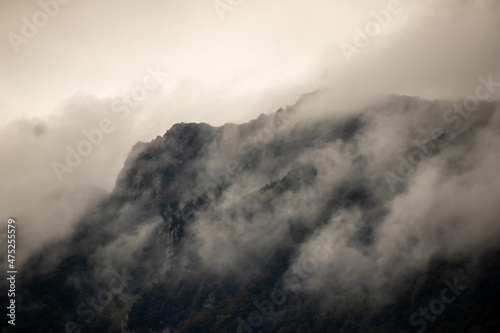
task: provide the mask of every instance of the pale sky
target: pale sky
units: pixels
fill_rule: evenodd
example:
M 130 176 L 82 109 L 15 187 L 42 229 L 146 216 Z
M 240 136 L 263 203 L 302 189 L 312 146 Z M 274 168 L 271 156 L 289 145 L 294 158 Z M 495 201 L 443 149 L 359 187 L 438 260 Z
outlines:
M 58 13 L 26 44 L 19 44 L 19 52 L 15 53 L 7 36 L 10 31 L 20 35 L 24 16 L 31 18 L 42 7 L 35 1 L 16 2 L 3 0 L 0 6 L 1 64 L 0 96 L 2 103 L 2 123 L 13 118 L 51 113 L 66 99 L 78 92 L 93 94 L 100 97 L 111 96 L 127 91 L 134 81 L 142 77 L 145 67 L 159 64 L 170 74 L 165 89 L 174 89 L 181 80 L 191 79 L 212 89 L 229 84 L 235 93 L 258 93 L 266 89 L 296 81 L 296 85 L 306 84 L 300 80 L 314 69 L 322 55 L 344 34 L 349 34 L 353 24 L 370 14 L 352 5 L 333 5 L 331 1 L 317 1 L 314 5 L 307 1 L 243 1 L 231 11 L 224 13 L 224 20 L 220 19 L 211 0 L 167 1 L 119 1 L 73 0 L 59 8 Z
M 127 92 L 136 81 L 141 79 L 147 66 L 159 65 L 170 74 L 164 85 L 165 92 L 171 91 L 187 80 L 212 92 L 222 88 L 225 94 L 237 96 L 257 95 L 263 91 L 284 88 L 292 95 L 284 97 L 273 103 L 285 103 L 293 100 L 297 92 L 291 92 L 294 87 L 312 86 L 319 70 L 345 68 L 349 65 L 342 56 L 338 45 L 343 41 L 352 42 L 356 26 L 361 28 L 372 19 L 371 12 L 386 9 L 390 1 L 368 0 L 363 1 L 301 0 L 242 0 L 230 11 L 224 12 L 222 21 L 214 8 L 215 0 L 166 1 L 72 0 L 65 4 L 59 4 L 56 12 L 27 44 L 20 44 L 16 54 L 7 35 L 12 32 L 22 36 L 23 16 L 33 23 L 33 16 L 42 9 L 39 1 L 17 1 L 1 0 L 0 5 L 0 51 L 0 80 L 1 126 L 15 119 L 50 114 L 77 93 L 91 94 L 101 98 L 112 97 Z M 390 44 L 395 35 L 412 34 L 412 29 L 419 29 L 416 46 L 420 45 L 424 64 L 429 53 L 441 54 L 440 45 L 448 52 L 461 52 L 465 42 L 449 47 L 446 43 L 457 40 L 455 35 L 463 34 L 464 41 L 499 43 L 497 36 L 489 36 L 498 26 L 498 3 L 492 0 L 476 1 L 442 1 L 439 5 L 429 1 L 402 1 L 401 3 L 402 12 L 394 16 L 391 22 L 360 57 Z M 261 111 L 248 106 L 237 113 L 222 110 L 204 117 L 199 114 L 193 115 L 193 119 L 221 123 L 228 121 L 243 121 L 262 112 L 269 112 L 277 105 L 268 102 Z M 448 40 L 434 40 L 442 30 L 449 35 Z M 479 45 L 475 56 L 484 56 L 485 45 Z M 423 95 L 417 88 L 406 92 Z M 499 46 L 490 45 L 497 53 Z M 462 27 L 475 22 L 476 26 Z M 398 55 L 406 50 L 397 49 Z M 455 59 L 445 60 L 448 65 Z

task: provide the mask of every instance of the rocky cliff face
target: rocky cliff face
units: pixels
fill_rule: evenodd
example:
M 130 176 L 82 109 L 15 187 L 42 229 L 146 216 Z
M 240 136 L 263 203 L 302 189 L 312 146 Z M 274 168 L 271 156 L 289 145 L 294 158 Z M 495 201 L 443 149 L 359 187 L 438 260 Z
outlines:
M 494 104 L 482 103 L 474 115 L 458 123 L 458 114 L 446 114 L 453 103 L 394 96 L 356 112 L 307 117 L 308 103 L 316 97 L 308 96 L 298 104 L 240 125 L 176 124 L 160 138 L 134 146 L 111 194 L 86 214 L 69 238 L 49 246 L 27 264 L 20 298 L 23 302 L 24 328 L 31 332 L 63 331 L 68 322 L 86 332 L 203 332 L 256 331 L 305 332 L 377 332 L 421 328 L 407 322 L 413 311 L 435 295 L 436 285 L 460 272 L 462 281 L 499 292 L 491 286 L 498 257 L 496 249 L 500 229 L 496 223 L 498 179 L 491 170 L 499 161 L 499 117 Z M 482 290 L 465 296 L 434 325 L 444 331 L 462 321 L 464 325 L 497 325 L 487 319 L 480 323 L 475 315 L 461 316 L 469 305 L 485 302 Z

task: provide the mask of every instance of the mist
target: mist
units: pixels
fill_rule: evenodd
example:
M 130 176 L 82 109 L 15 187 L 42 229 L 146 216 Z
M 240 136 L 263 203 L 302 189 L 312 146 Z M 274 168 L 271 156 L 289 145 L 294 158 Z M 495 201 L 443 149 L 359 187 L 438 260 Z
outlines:
M 3 39 L 2 54 L 0 157 L 2 220 L 13 217 L 20 222 L 20 262 L 46 243 L 68 236 L 83 213 L 111 191 L 131 149 L 138 142 L 149 142 L 178 122 L 204 122 L 218 127 L 228 123 L 242 123 L 296 103 L 303 93 L 327 91 L 297 107 L 297 127 L 329 117 L 361 116 L 368 125 L 346 148 L 332 142 L 296 157 L 297 167 L 313 160 L 323 185 L 311 192 L 299 192 L 276 204 L 275 216 L 301 216 L 313 211 L 316 203 L 341 179 L 352 173 L 357 153 L 368 159 L 370 174 L 382 177 L 388 165 L 398 167 L 397 157 L 414 140 L 425 140 L 442 115 L 433 115 L 440 107 L 423 107 L 429 111 L 425 116 L 409 114 L 371 115 L 382 95 L 419 96 L 424 99 L 461 99 L 474 94 L 481 77 L 500 81 L 499 4 L 493 1 L 400 2 L 398 14 L 392 15 L 391 23 L 348 61 L 340 48 L 341 42 L 355 45 L 356 31 L 375 18 L 370 14 L 388 8 L 389 1 L 353 2 L 345 5 L 338 2 L 262 1 L 244 2 L 225 14 L 223 21 L 209 0 L 184 3 L 152 1 L 148 5 L 114 1 L 103 4 L 96 1 L 60 5 L 59 12 L 26 44 L 20 44 L 16 53 L 8 37 Z M 498 129 L 492 121 L 469 146 L 485 148 L 454 147 L 422 163 L 399 196 L 392 198 L 389 187 L 381 190 L 388 211 L 375 236 L 381 242 L 397 232 L 407 236 L 388 244 L 404 247 L 408 238 L 422 239 L 416 248 L 421 258 L 412 268 L 422 267 L 435 252 L 455 253 L 460 242 L 449 239 L 440 247 L 429 242 L 451 223 L 462 225 L 453 234 L 458 240 L 468 234 L 467 226 L 449 220 L 481 210 L 486 216 L 480 230 L 488 230 L 495 212 L 492 201 L 484 200 L 480 206 L 464 197 L 460 212 L 455 211 L 446 194 L 462 190 L 475 181 L 486 184 L 474 194 L 480 198 L 495 189 L 494 179 L 486 175 L 498 161 L 491 153 Z M 201 239 L 199 245 L 206 265 L 220 271 L 239 271 L 235 262 L 261 256 L 287 242 L 285 229 L 274 229 L 263 223 L 271 217 L 262 211 L 251 230 L 229 230 L 227 235 L 235 233 L 233 243 L 248 244 L 247 252 L 234 252 L 231 257 L 219 256 L 217 239 Z M 113 101 L 123 98 L 142 82 L 149 67 L 160 67 L 166 77 L 124 120 L 112 108 Z M 54 170 L 53 162 L 65 163 L 69 148 L 76 150 L 80 142 L 87 139 L 82 131 L 98 130 L 103 119 L 109 120 L 113 127 L 79 164 L 60 178 Z M 433 218 L 435 202 L 442 202 L 441 221 L 426 234 L 408 235 L 412 230 L 400 230 L 398 218 L 411 203 L 420 200 L 426 209 L 412 223 Z M 10 32 L 21 34 L 23 16 L 30 17 L 41 8 L 36 1 L 21 4 L 2 3 L 0 32 L 6 36 Z M 286 175 L 273 175 L 271 166 L 260 166 L 262 173 L 240 175 L 243 182 L 229 189 L 224 207 L 230 206 L 234 198 L 259 189 L 258 185 Z M 473 168 L 461 178 L 445 177 L 442 188 L 433 186 L 447 168 L 446 159 L 471 151 L 462 168 Z M 374 244 L 377 255 L 369 259 L 355 253 L 351 259 L 370 262 L 360 276 L 372 271 L 371 265 L 391 265 L 396 249 Z M 204 234 L 210 227 L 208 214 L 194 225 L 195 235 Z M 479 230 L 467 243 L 473 248 L 488 234 Z M 312 279 L 305 282 L 304 288 L 322 288 L 321 283 Z M 487 99 L 499 101 L 500 93 L 496 84 Z M 420 135 L 408 138 L 406 128 L 414 128 Z M 316 276 L 329 275 L 329 268 L 324 267 Z M 213 171 L 219 167 L 212 161 L 201 161 L 204 167 L 211 162 Z M 290 208 L 286 202 L 305 202 Z M 331 228 L 335 228 L 338 217 L 332 217 Z M 351 232 L 340 228 L 340 235 Z M 255 273 L 261 264 L 257 259 Z M 258 244 L 258 252 L 250 244 Z

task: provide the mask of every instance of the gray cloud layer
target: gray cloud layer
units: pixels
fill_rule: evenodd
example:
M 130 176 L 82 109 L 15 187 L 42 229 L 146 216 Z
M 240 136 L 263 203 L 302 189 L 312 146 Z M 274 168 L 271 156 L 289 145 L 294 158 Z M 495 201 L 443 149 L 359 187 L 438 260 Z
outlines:
M 195 222 L 188 230 L 187 261 L 195 254 L 201 265 L 195 266 L 198 273 L 202 269 L 220 276 L 230 275 L 246 281 L 254 276 L 271 260 L 277 251 L 297 243 L 298 230 L 314 230 L 294 252 L 287 275 L 301 278 L 285 278 L 286 286 L 292 290 L 330 296 L 327 300 L 338 302 L 367 298 L 379 303 L 387 300 L 402 281 L 413 274 L 424 270 L 432 258 L 450 258 L 463 254 L 479 254 L 497 244 L 500 236 L 498 198 L 499 181 L 496 172 L 500 161 L 499 148 L 499 107 L 495 104 L 482 104 L 461 127 L 453 128 L 457 123 L 440 119 L 455 102 L 421 100 L 417 98 L 393 97 L 384 99 L 357 112 L 315 120 L 295 122 L 259 150 L 256 166 L 231 179 L 231 185 L 224 192 L 221 198 L 199 214 Z M 288 188 L 287 172 L 312 164 L 317 172 L 311 181 L 293 190 Z M 413 170 L 401 178 L 394 193 L 385 175 L 388 171 L 397 174 L 401 163 L 399 157 L 411 162 Z M 234 157 L 223 158 L 224 144 L 220 144 L 200 162 L 206 170 L 216 162 L 222 166 Z M 418 144 L 426 141 L 434 129 L 439 125 L 447 135 L 440 138 L 440 144 L 427 154 Z M 296 107 L 296 120 L 309 113 L 309 104 L 325 100 L 319 95 Z M 240 143 L 234 133 L 224 132 L 219 142 Z M 348 120 L 353 117 L 364 124 L 356 129 Z M 279 187 L 264 186 L 281 179 Z M 353 132 L 354 137 L 342 138 L 342 133 Z M 417 150 L 421 159 L 412 159 Z
M 21 235 L 26 253 L 36 250 L 43 242 L 64 236 L 102 190 L 111 190 L 128 152 L 137 141 L 148 141 L 179 121 L 204 121 L 218 126 L 228 121 L 239 122 L 295 102 L 300 94 L 320 88 L 328 88 L 329 93 L 314 100 L 298 118 L 302 125 L 329 114 L 340 115 L 362 108 L 387 93 L 417 95 L 429 98 L 458 98 L 473 94 L 479 76 L 493 75 L 498 82 L 500 50 L 499 38 L 500 24 L 499 6 L 496 1 L 448 1 L 402 2 L 403 10 L 386 30 L 348 64 L 342 55 L 338 44 L 353 41 L 356 26 L 362 28 L 372 17 L 369 12 L 387 8 L 388 1 L 354 2 L 348 5 L 329 1 L 320 1 L 313 4 L 303 1 L 247 1 L 221 22 L 209 2 L 202 1 L 186 3 L 152 2 L 147 7 L 130 2 L 73 2 L 60 8 L 60 13 L 16 54 L 12 52 L 8 39 L 4 38 L 2 68 L 5 74 L 0 82 L 3 124 L 0 133 L 0 173 L 2 177 L 0 201 L 4 207 L 0 219 L 15 216 L 25 225 Z M 424 115 L 418 107 L 415 115 L 381 115 L 370 120 L 370 130 L 360 137 L 359 148 L 370 162 L 370 172 L 379 172 L 392 161 L 413 139 L 405 128 L 423 126 L 431 130 L 440 116 Z M 170 74 L 163 85 L 148 96 L 127 120 L 122 121 L 109 109 L 112 99 L 126 93 L 144 76 L 144 68 L 158 64 Z M 50 164 L 54 161 L 64 162 L 67 146 L 74 147 L 84 138 L 81 130 L 97 128 L 102 118 L 110 118 L 116 127 L 71 174 L 65 174 L 63 183 L 59 183 Z M 350 171 L 352 155 L 326 144 L 307 152 L 297 164 L 310 160 L 318 161 L 318 176 L 330 185 Z M 36 1 L 20 4 L 2 3 L 1 34 L 20 33 L 22 16 L 30 17 L 40 8 Z M 259 173 L 247 177 L 248 191 L 269 179 Z M 462 189 L 458 184 L 447 184 L 435 194 L 437 200 L 448 191 Z M 486 162 L 478 156 L 464 164 L 487 169 Z M 280 230 L 267 230 L 265 213 L 261 219 L 264 239 Z M 291 210 L 285 209 L 282 216 L 301 216 L 299 206 Z M 252 243 L 261 237 L 247 235 L 242 244 Z M 226 267 L 234 258 L 221 258 L 220 267 Z M 334 172 L 325 166 L 333 162 L 342 171 Z M 423 167 L 414 177 L 430 177 Z M 484 137 L 484 147 L 491 145 L 493 138 Z M 444 164 L 429 158 L 437 170 Z M 498 88 L 490 98 L 498 101 L 500 94 Z M 203 245 L 209 250 L 216 245 L 207 240 Z M 211 228 L 200 220 L 199 229 Z M 318 198 L 328 190 L 316 189 Z M 230 188 L 236 194 L 245 189 Z M 234 254 L 235 258 L 246 258 L 244 254 Z M 449 158 L 462 154 L 459 149 Z M 215 161 L 210 161 L 215 169 L 219 167 Z M 394 223 L 388 217 L 387 228 Z M 207 261 L 212 252 L 206 250 Z M 390 237 L 381 231 L 380 237 Z M 301 202 L 298 197 L 289 200 Z M 452 251 L 453 243 L 446 246 Z

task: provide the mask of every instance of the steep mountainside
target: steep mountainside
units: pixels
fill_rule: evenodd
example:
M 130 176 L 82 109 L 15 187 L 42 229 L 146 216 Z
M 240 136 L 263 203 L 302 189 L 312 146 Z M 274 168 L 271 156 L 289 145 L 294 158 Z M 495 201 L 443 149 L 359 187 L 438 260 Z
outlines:
M 17 330 L 24 332 L 320 332 L 461 332 L 494 332 L 500 328 L 495 311 L 499 307 L 500 289 L 496 283 L 500 269 L 499 178 L 496 174 L 500 160 L 500 115 L 496 104 L 483 102 L 465 117 L 452 109 L 459 101 L 428 101 L 406 96 L 389 96 L 362 110 L 309 115 L 317 95 L 307 95 L 298 104 L 240 125 L 177 124 L 150 143 L 138 143 L 132 150 L 112 192 L 81 219 L 70 236 L 55 244 L 49 244 L 25 264 L 19 285 Z M 2 332 L 15 332 L 5 326 Z

